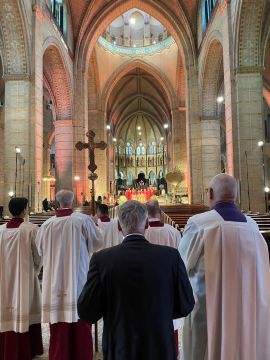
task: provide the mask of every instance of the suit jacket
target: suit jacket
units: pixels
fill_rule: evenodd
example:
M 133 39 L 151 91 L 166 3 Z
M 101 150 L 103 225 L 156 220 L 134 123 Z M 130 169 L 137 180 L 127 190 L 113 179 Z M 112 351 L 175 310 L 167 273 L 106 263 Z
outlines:
M 103 317 L 104 322 L 103 339 L 103 346 L 104 360 L 176 360 L 176 354 L 173 324 L 173 319 L 187 316 L 192 311 L 194 304 L 193 292 L 187 276 L 186 270 L 178 251 L 169 247 L 151 244 L 141 235 L 130 235 L 124 239 L 123 243 L 110 249 L 106 249 L 94 254 L 91 260 L 87 283 L 86 283 L 78 301 L 78 313 L 80 318 L 88 322 L 93 323 Z

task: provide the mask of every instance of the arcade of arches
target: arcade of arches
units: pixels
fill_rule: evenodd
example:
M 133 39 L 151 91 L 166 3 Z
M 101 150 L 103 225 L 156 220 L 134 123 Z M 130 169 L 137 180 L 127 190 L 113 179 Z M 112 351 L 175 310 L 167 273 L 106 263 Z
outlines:
M 139 174 L 144 173 L 149 185 L 158 187 L 169 171 L 180 171 L 183 179 L 173 190 L 168 183 L 168 193 L 174 192 L 183 201 L 194 204 L 207 203 L 206 193 L 209 181 L 215 174 L 223 171 L 235 176 L 239 184 L 239 205 L 243 210 L 265 211 L 267 190 L 270 183 L 270 6 L 269 0 L 178 0 L 92 0 L 45 0 L 1 0 L 0 13 L 0 159 L 0 203 L 6 211 L 9 198 L 13 194 L 29 197 L 31 211 L 40 211 L 42 198 L 54 199 L 55 191 L 63 187 L 75 190 L 77 205 L 90 198 L 90 186 L 88 178 L 88 155 L 86 151 L 76 151 L 75 144 L 79 141 L 85 141 L 87 130 L 94 130 L 97 141 L 105 141 L 108 145 L 106 151 L 96 150 L 97 175 L 95 196 L 115 193 L 119 187 L 135 186 Z

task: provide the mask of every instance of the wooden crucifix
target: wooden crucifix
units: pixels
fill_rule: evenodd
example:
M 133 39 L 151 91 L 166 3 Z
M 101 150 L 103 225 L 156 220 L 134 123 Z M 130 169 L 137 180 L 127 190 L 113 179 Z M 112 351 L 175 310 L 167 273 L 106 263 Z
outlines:
M 97 168 L 97 166 L 95 163 L 95 149 L 99 149 L 104 150 L 106 149 L 107 145 L 104 141 L 97 143 L 94 142 L 95 134 L 92 130 L 89 130 L 86 134 L 88 141 L 87 143 L 82 143 L 84 142 L 79 141 L 75 146 L 77 150 L 81 151 L 84 149 L 88 149 L 89 155 L 89 162 L 88 169 L 90 170 L 90 174 L 88 177 L 92 184 L 91 197 L 91 212 L 94 217 L 95 213 L 95 187 L 94 182 L 98 177 L 98 176 L 95 172 Z

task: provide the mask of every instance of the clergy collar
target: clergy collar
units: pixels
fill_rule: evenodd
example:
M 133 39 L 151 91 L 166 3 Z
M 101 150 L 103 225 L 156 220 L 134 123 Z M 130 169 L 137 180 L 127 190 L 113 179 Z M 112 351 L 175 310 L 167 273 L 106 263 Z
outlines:
M 105 215 L 103 216 L 102 216 L 99 218 L 101 222 L 110 222 L 111 220 L 109 216 Z
M 148 242 L 142 234 L 137 233 L 127 234 L 123 239 L 123 242 L 127 242 L 136 240 L 140 241 L 144 241 Z
M 149 218 L 148 223 L 149 221 L 149 227 L 164 227 L 164 223 L 159 220 L 161 219 L 157 218 Z
M 69 208 L 63 208 L 61 209 L 57 209 L 56 216 L 57 217 L 61 217 L 70 216 L 73 212 L 73 210 Z
M 12 218 L 6 225 L 7 228 L 18 228 L 24 221 L 24 219 L 22 218 Z

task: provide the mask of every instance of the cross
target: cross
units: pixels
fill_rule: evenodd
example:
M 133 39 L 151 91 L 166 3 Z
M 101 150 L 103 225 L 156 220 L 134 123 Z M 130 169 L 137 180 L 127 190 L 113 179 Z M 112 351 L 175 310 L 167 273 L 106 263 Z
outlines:
M 95 134 L 92 130 L 90 130 L 86 133 L 87 139 L 88 137 L 88 142 L 86 143 L 79 141 L 75 146 L 77 150 L 81 151 L 84 149 L 88 149 L 89 155 L 89 163 L 88 168 L 91 172 L 88 178 L 91 180 L 92 184 L 91 205 L 91 210 L 93 216 L 95 213 L 95 201 L 94 186 L 94 182 L 98 177 L 96 173 L 95 175 L 95 170 L 97 169 L 97 165 L 95 163 L 95 149 L 105 150 L 107 146 L 107 144 L 103 141 L 96 143 L 94 142 Z

